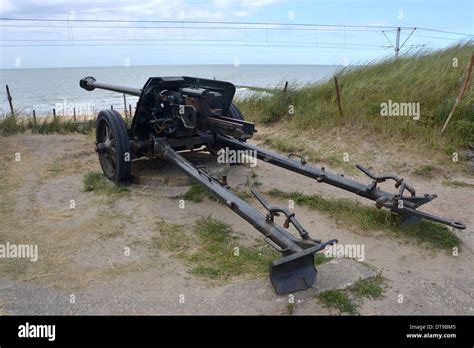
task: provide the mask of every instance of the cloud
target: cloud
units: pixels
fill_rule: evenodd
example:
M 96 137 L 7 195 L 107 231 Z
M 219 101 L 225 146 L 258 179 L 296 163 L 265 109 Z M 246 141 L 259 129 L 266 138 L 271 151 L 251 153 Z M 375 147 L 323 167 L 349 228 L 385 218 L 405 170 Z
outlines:
M 190 0 L 149 0 L 141 2 L 126 0 L 115 0 L 79 1 L 49 0 L 45 3 L 31 0 L 20 1 L 6 0 L 0 0 L 0 12 L 3 17 L 18 18 L 35 18 L 68 19 L 73 12 L 76 19 L 113 19 L 146 20 L 182 20 L 184 14 L 184 20 L 201 20 L 205 21 L 222 20 L 231 21 L 233 17 L 240 18 L 252 15 L 279 2 L 281 0 L 207 0 L 198 2 Z
M 149 0 L 141 2 L 126 0 L 114 0 L 78 1 L 50 0 L 46 2 L 41 2 L 30 0 L 19 1 L 11 0 L 0 0 L 2 17 L 13 18 L 28 18 L 74 20 L 128 20 L 201 21 L 241 21 L 275 4 L 281 0 L 202 0 L 198 2 L 191 0 Z M 78 22 L 73 24 L 74 28 L 69 31 L 64 23 L 43 23 L 33 24 L 44 26 L 40 29 L 35 27 L 5 27 L 3 40 L 9 41 L 16 40 L 53 40 L 93 40 L 142 39 L 148 39 L 169 40 L 183 38 L 206 39 L 210 36 L 216 37 L 220 35 L 227 37 L 232 31 L 228 31 L 223 34 L 214 29 L 200 30 L 159 29 L 153 30 L 145 27 L 159 25 L 152 23 L 88 23 Z M 28 25 L 32 22 L 18 22 L 22 25 Z M 89 24 L 97 28 L 85 28 Z M 116 28 L 106 28 L 115 24 Z
M 230 25 L 228 29 L 223 29 L 222 25 L 204 24 L 186 24 L 191 28 L 185 29 L 181 28 L 181 23 L 94 23 L 78 21 L 74 23 L 56 22 L 2 22 L 13 27 L 2 27 L 2 57 L 0 67 L 11 67 L 17 57 L 21 57 L 24 67 L 84 65 L 113 65 L 127 57 L 140 64 L 174 63 L 179 62 L 197 62 L 194 52 L 201 52 L 202 56 L 209 60 L 232 62 L 242 47 L 222 47 L 206 42 L 211 39 L 217 42 L 240 41 L 253 39 L 252 33 L 243 31 L 240 26 Z M 233 22 L 250 22 L 265 11 L 272 11 L 272 6 L 283 0 L 149 0 L 140 2 L 128 0 L 104 0 L 86 1 L 72 0 L 68 1 L 60 0 L 39 1 L 35 0 L 0 0 L 0 16 L 7 18 L 78 20 L 174 21 Z M 49 45 L 56 46 L 54 59 L 49 56 Z M 189 56 L 189 49 L 184 41 L 193 42 L 193 55 Z M 210 56 L 210 46 L 214 52 L 220 52 L 219 57 Z M 161 55 L 165 44 L 167 55 Z M 199 48 L 203 41 L 206 45 Z M 86 49 L 86 45 L 95 49 Z

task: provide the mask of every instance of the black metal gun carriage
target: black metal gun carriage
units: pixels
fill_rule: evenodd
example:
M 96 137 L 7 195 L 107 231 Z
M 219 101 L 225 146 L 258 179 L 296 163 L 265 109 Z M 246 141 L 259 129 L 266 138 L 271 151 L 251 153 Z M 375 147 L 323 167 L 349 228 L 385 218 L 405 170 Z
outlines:
M 256 132 L 254 124 L 246 121 L 237 107 L 232 103 L 235 91 L 234 85 L 228 82 L 190 77 L 160 77 L 150 78 L 142 89 L 116 86 L 99 83 L 92 77 L 80 79 L 80 86 L 89 91 L 99 88 L 140 97 L 129 130 L 119 113 L 114 110 L 103 110 L 98 114 L 96 124 L 96 149 L 105 176 L 116 183 L 129 181 L 131 174 L 132 160 L 142 157 L 161 158 L 175 165 L 195 182 L 203 187 L 264 235 L 265 240 L 282 254 L 282 258 L 272 262 L 270 269 L 270 279 L 277 293 L 282 294 L 305 289 L 312 286 L 316 278 L 317 271 L 314 265 L 314 254 L 337 242 L 335 238 L 325 242 L 312 238 L 290 210 L 272 206 L 253 188 L 252 193 L 267 211 L 265 215 L 223 186 L 220 181 L 182 157 L 179 152 L 185 150 L 206 150 L 215 155 L 221 148 L 254 151 L 259 159 L 314 179 L 318 182 L 338 187 L 374 201 L 377 208 L 387 207 L 391 212 L 400 216 L 402 224 L 412 224 L 424 219 L 447 225 L 457 229 L 465 229 L 465 224 L 417 210 L 421 206 L 436 198 L 435 194 L 416 195 L 415 189 L 402 179 L 394 175 L 378 177 L 361 166 L 356 167 L 373 180 L 367 185 L 307 164 L 303 158 L 292 154 L 286 157 L 245 142 Z M 397 191 L 392 193 L 381 190 L 377 184 L 389 180 L 394 181 Z M 274 217 L 284 215 L 283 227 L 276 223 Z M 298 238 L 287 230 L 291 224 L 298 233 Z

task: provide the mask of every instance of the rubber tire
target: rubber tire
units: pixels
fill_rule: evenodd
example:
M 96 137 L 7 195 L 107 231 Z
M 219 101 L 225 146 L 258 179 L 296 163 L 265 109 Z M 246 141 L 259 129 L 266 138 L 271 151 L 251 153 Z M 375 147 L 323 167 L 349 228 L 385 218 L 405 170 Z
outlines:
M 105 122 L 108 126 L 113 135 L 113 136 L 116 141 L 116 147 L 117 151 L 116 158 L 116 169 L 113 176 L 108 176 L 104 169 L 102 161 L 99 159 L 104 175 L 110 180 L 116 183 L 129 181 L 131 177 L 131 163 L 132 156 L 130 146 L 130 142 L 125 122 L 121 116 L 116 110 L 107 109 L 99 112 L 96 122 L 96 141 L 99 142 L 99 133 L 98 131 L 100 122 Z M 125 155 L 128 151 L 129 155 L 129 161 L 125 161 Z
M 234 118 L 232 119 L 242 120 L 243 122 L 244 118 L 243 115 L 237 106 L 233 104 L 232 103 L 228 110 L 227 117 Z

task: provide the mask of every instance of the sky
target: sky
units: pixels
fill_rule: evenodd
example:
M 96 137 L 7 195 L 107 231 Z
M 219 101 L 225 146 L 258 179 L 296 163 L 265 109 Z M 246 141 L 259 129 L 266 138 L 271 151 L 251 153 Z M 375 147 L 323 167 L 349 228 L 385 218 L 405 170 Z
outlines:
M 255 0 L 160 0 L 130 1 L 124 0 L 66 1 L 0 0 L 0 68 L 20 68 L 184 64 L 361 64 L 394 55 L 396 27 L 401 27 L 400 44 L 406 42 L 401 50 L 401 54 L 418 49 L 438 49 L 462 40 L 474 39 L 474 0 Z M 42 21 L 22 21 L 5 19 L 41 19 Z M 412 33 L 412 27 L 418 28 Z M 431 31 L 422 28 L 440 30 Z

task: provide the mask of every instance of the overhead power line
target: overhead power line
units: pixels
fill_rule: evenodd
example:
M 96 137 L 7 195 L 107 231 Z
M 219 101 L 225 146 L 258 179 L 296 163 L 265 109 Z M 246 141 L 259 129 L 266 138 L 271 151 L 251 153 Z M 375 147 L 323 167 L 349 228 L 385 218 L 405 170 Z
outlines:
M 201 21 L 167 20 L 122 20 L 100 19 L 76 19 L 72 20 L 68 19 L 61 19 L 23 18 L 4 18 L 0 17 L 0 20 L 7 21 L 19 21 L 42 22 L 67 22 L 71 23 L 75 22 L 80 23 L 86 22 L 95 23 L 178 23 L 201 24 L 214 24 L 237 25 L 269 25 L 292 26 L 328 27 L 362 28 L 391 28 L 395 29 L 399 27 L 395 26 L 364 25 L 325 24 L 295 23 L 271 22 L 255 22 L 233 21 Z M 402 29 L 411 28 L 409 27 L 402 27 Z
M 91 19 L 56 19 L 34 18 L 0 18 L 0 27 L 4 28 L 3 37 L 0 43 L 2 47 L 32 47 L 121 46 L 205 45 L 230 46 L 269 47 L 308 47 L 345 49 L 376 50 L 393 49 L 396 56 L 403 47 L 414 47 L 427 46 L 414 44 L 405 46 L 411 37 L 423 37 L 444 40 L 463 40 L 474 35 L 426 28 L 385 26 L 372 25 L 317 24 L 303 23 L 216 21 L 152 20 Z M 163 29 L 163 38 L 145 37 L 154 32 L 147 32 L 143 37 L 125 38 L 83 38 L 76 32 L 86 29 L 109 29 L 144 30 Z M 19 28 L 67 29 L 67 39 L 57 38 L 51 38 L 51 31 L 48 39 L 31 37 L 25 38 L 8 38 L 9 30 Z M 347 42 L 347 33 L 382 33 L 391 46 L 366 43 L 353 43 Z M 270 32 L 280 32 L 282 31 L 308 33 L 314 32 L 314 40 L 295 40 L 287 41 L 281 40 L 281 35 L 276 40 L 269 36 Z M 242 31 L 244 38 L 236 37 L 230 39 L 210 38 L 206 37 L 200 38 L 195 35 L 200 30 L 219 30 L 221 35 L 227 31 Z M 319 41 L 319 33 L 330 35 L 343 32 L 343 43 L 331 40 Z M 442 33 L 464 37 L 459 39 L 436 36 L 420 35 L 420 31 L 425 32 Z M 265 40 L 256 40 L 248 37 L 251 31 L 265 31 Z M 401 33 L 409 30 L 409 34 L 400 45 Z M 387 34 L 396 32 L 395 45 Z M 186 35 L 185 30 L 194 30 L 190 35 Z M 182 31 L 181 37 L 175 37 L 178 32 Z
M 0 17 L 0 21 L 14 21 L 42 22 L 77 23 L 164 23 L 195 24 L 209 24 L 232 25 L 260 25 L 271 26 L 275 25 L 293 27 L 328 27 L 351 28 L 360 28 L 391 29 L 412 29 L 415 27 L 402 26 L 364 25 L 331 24 L 299 23 L 269 22 L 256 22 L 234 21 L 212 21 L 182 20 L 130 20 L 108 19 L 56 19 L 34 18 L 10 18 Z M 418 29 L 419 30 L 429 31 L 464 36 L 474 36 L 474 34 L 456 32 L 420 27 Z
M 163 25 L 159 26 L 110 26 L 100 25 L 96 26 L 88 25 L 81 25 L 77 26 L 69 25 L 56 25 L 52 26 L 46 25 L 4 24 L 0 24 L 1 27 L 40 28 L 49 28 L 47 29 L 62 28 L 89 29 L 142 29 L 208 29 L 213 30 L 217 29 L 238 30 L 263 30 L 276 31 L 280 30 L 297 31 L 308 31 L 312 32 L 316 31 L 321 32 L 327 31 L 328 32 L 334 31 L 335 32 L 343 32 L 347 31 L 354 32 L 380 32 L 380 29 L 371 28 L 373 29 L 368 28 L 364 29 L 360 28 L 350 28 L 350 29 L 339 27 L 330 28 L 326 27 L 320 28 L 309 28 L 301 27 L 303 28 L 261 27 L 239 27 L 217 26 L 167 26 Z M 388 32 L 392 30 L 384 30 Z
M 422 28 L 417 28 L 418 30 L 427 31 L 443 33 L 457 35 L 465 36 L 469 36 L 474 37 L 474 34 L 461 33 L 457 32 L 446 31 L 434 29 Z
M 440 39 L 444 40 L 459 41 L 467 41 L 474 40 L 471 38 L 451 38 L 447 37 L 433 36 L 417 34 L 414 36 L 426 38 Z

